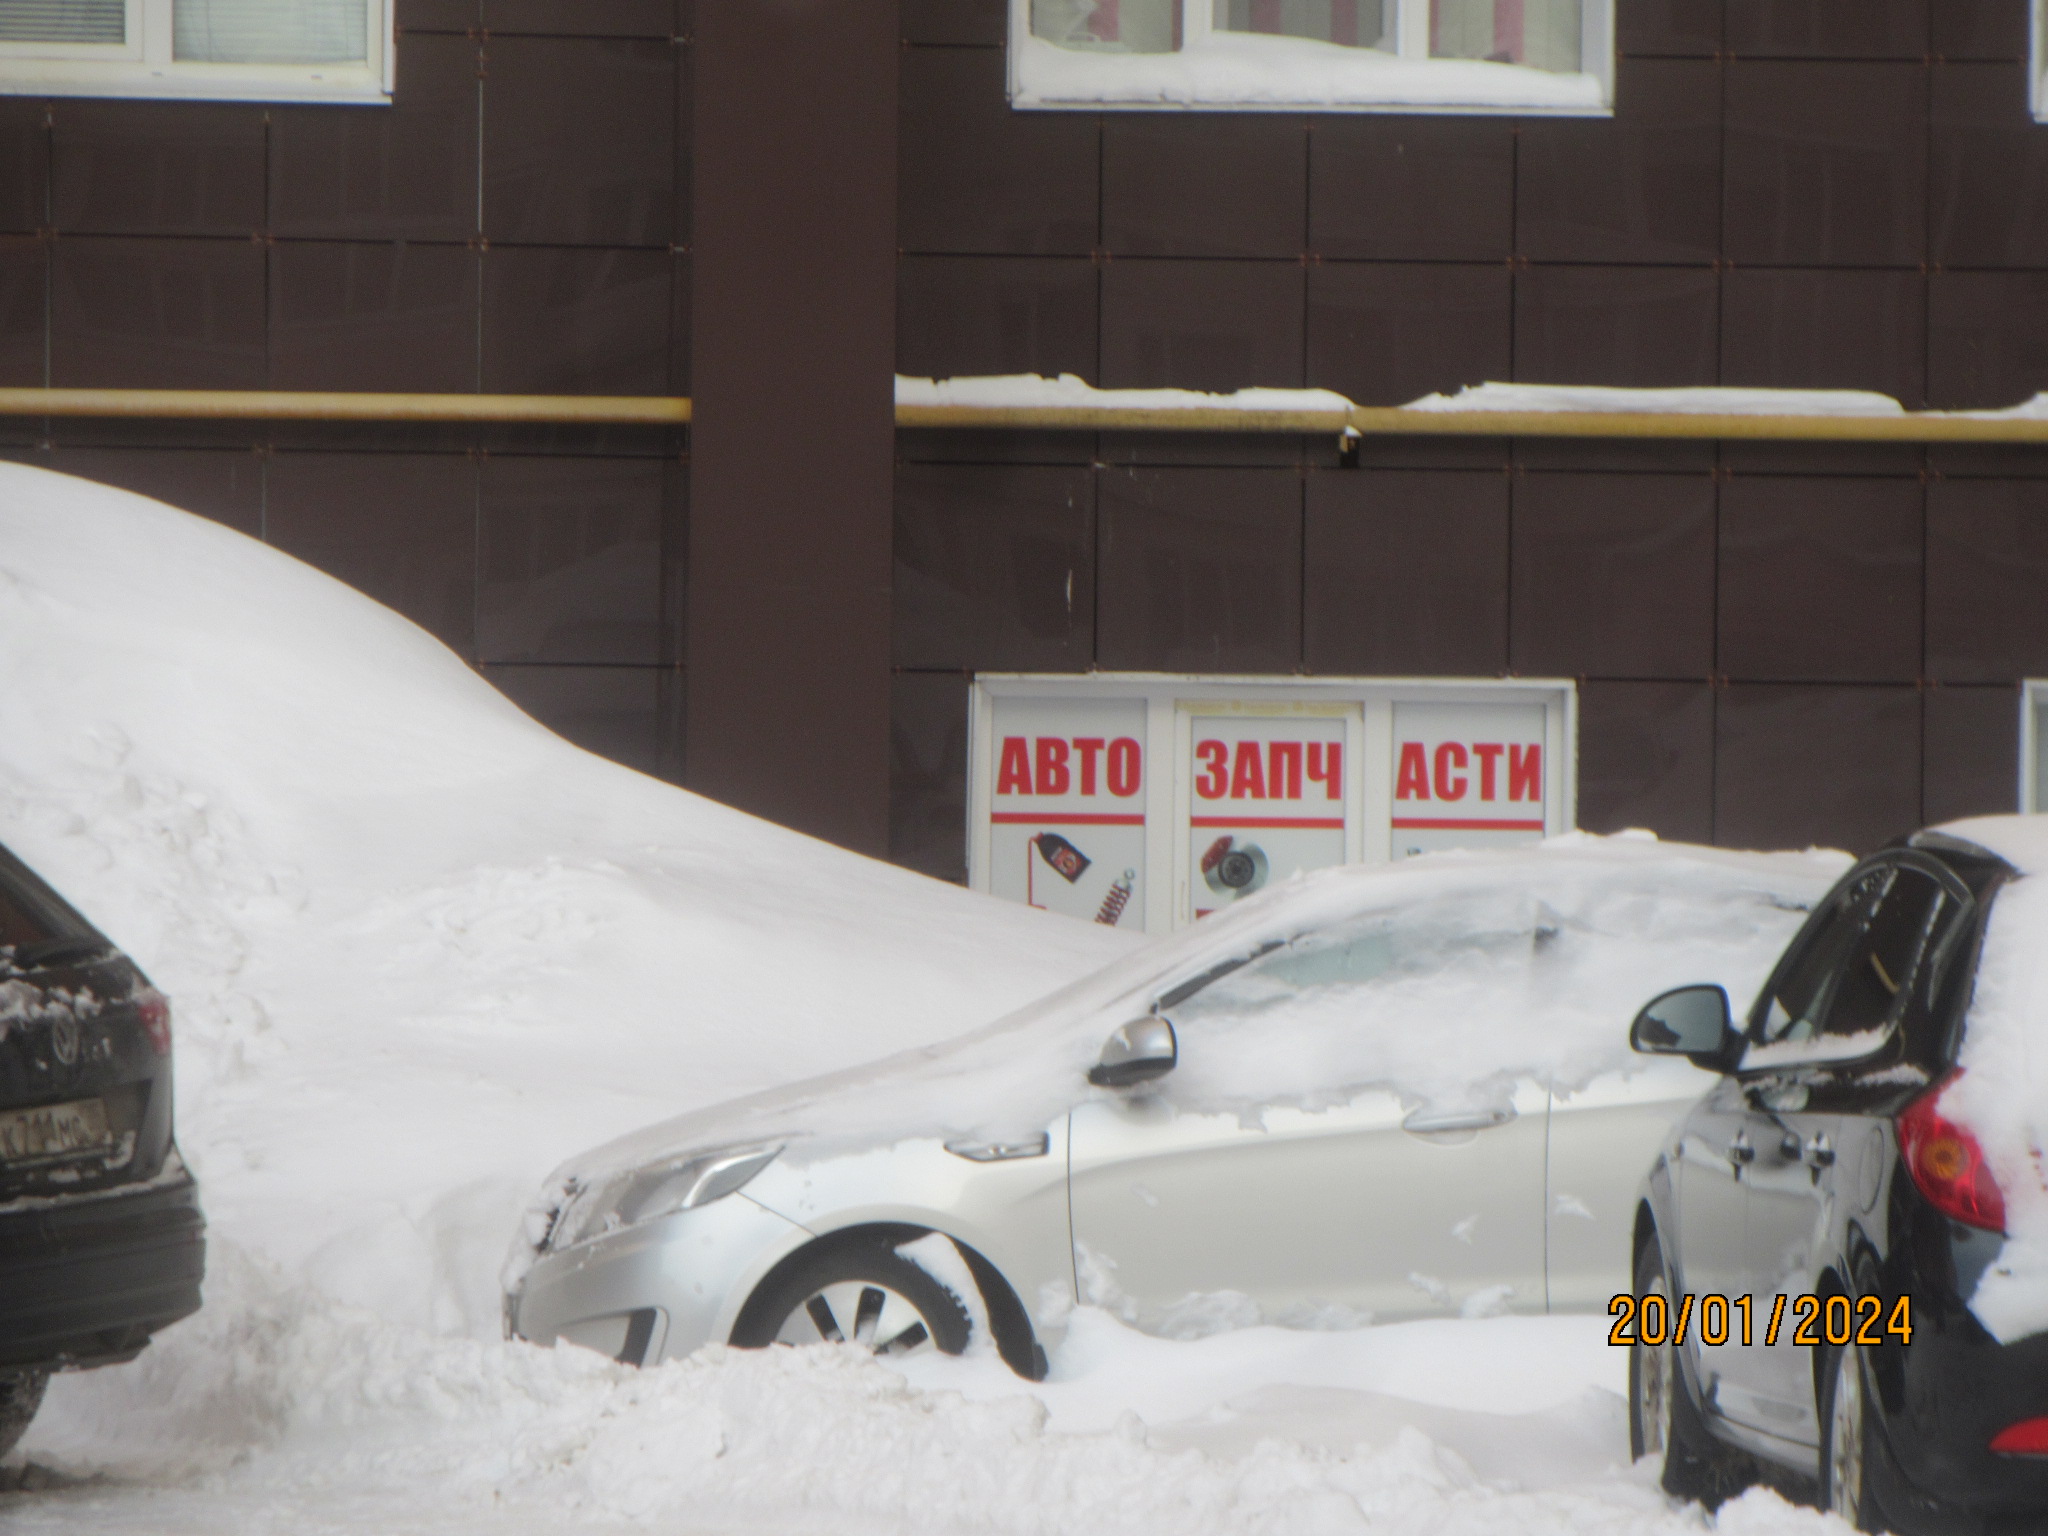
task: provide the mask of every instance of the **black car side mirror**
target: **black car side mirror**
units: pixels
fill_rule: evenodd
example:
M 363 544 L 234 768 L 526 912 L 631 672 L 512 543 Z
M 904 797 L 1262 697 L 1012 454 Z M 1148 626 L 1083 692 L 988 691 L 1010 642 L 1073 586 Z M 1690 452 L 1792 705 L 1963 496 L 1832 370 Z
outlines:
M 1088 1080 L 1097 1087 L 1124 1088 L 1164 1075 L 1177 1065 L 1177 1035 L 1171 1022 L 1160 1015 L 1151 1015 L 1125 1023 L 1113 1032 L 1102 1051 L 1098 1064 L 1089 1070 Z
M 1705 984 L 1684 987 L 1661 994 L 1637 1013 L 1630 1030 L 1630 1047 L 1641 1054 L 1683 1055 L 1699 1067 L 1727 1072 L 1740 1054 L 1743 1039 L 1734 1026 L 1727 994 L 1719 985 Z

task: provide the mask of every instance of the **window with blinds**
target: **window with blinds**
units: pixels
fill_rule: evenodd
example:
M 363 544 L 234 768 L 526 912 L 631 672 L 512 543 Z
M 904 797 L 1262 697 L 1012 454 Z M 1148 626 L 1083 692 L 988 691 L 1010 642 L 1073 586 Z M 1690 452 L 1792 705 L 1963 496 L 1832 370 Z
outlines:
M 389 102 L 392 67 L 391 0 L 0 0 L 0 94 L 157 96 L 217 99 Z
M 1010 74 L 1013 105 L 1028 108 L 1206 108 L 1544 113 L 1602 116 L 1611 111 L 1613 0 L 1011 0 Z

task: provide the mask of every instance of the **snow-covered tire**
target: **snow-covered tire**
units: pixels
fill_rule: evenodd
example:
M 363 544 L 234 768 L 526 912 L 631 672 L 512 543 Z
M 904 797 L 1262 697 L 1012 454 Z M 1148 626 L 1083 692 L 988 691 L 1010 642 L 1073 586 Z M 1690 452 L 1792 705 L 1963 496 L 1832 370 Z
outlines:
M 1636 1342 L 1629 1347 L 1629 1404 L 1631 1456 L 1662 1455 L 1661 1487 L 1673 1497 L 1699 1502 L 1711 1511 L 1756 1480 L 1756 1469 L 1745 1455 L 1719 1442 L 1707 1427 L 1684 1384 L 1677 1351 L 1673 1344 L 1654 1346 Z M 1634 1289 L 1638 1302 L 1646 1295 L 1661 1295 L 1670 1309 L 1668 1270 L 1654 1233 L 1637 1256 Z
M 49 1373 L 40 1369 L 0 1373 L 0 1456 L 6 1455 L 22 1437 L 40 1407 Z
M 820 1246 L 769 1278 L 747 1303 L 729 1338 L 736 1347 L 763 1347 L 777 1343 L 852 1342 L 883 1355 L 901 1355 L 928 1348 L 959 1355 L 967 1346 L 971 1327 L 967 1312 L 956 1297 L 922 1268 L 895 1252 L 897 1238 Z

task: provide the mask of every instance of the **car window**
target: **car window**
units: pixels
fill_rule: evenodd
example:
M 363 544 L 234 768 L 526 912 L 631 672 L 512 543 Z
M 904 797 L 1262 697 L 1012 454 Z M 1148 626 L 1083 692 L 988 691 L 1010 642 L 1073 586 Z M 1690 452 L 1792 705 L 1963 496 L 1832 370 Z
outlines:
M 1872 870 L 1839 895 L 1764 997 L 1753 1044 L 1744 1065 L 1768 1065 L 1778 1061 L 1847 1059 L 1873 1051 L 1903 1018 L 1916 993 L 1924 991 L 1924 961 L 1944 951 L 1928 942 L 1939 931 L 1954 933 L 1958 905 L 1932 877 L 1912 868 L 1888 865 Z
M 5 849 L 0 849 L 0 954 L 9 951 L 25 959 L 56 945 L 98 940 L 97 933 L 85 919 Z

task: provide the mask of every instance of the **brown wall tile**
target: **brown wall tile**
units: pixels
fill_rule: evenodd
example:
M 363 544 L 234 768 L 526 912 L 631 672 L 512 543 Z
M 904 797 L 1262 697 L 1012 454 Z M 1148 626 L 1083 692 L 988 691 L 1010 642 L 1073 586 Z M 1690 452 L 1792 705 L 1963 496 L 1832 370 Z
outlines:
M 2048 588 L 2048 483 L 2036 480 L 1946 480 L 1930 484 L 1927 497 L 1926 666 L 1929 677 L 1952 683 L 2011 683 L 2025 677 L 2048 677 L 2048 605 L 2041 596 Z
M 264 248 L 254 242 L 160 238 L 118 239 L 80 237 L 57 240 L 52 250 L 51 383 L 61 386 L 256 389 L 265 388 Z
M 1739 680 L 1828 681 L 1911 681 L 1920 674 L 1922 489 L 1918 482 L 1883 479 L 1742 477 L 1725 482 L 1721 490 L 1718 671 Z
M 2027 8 L 2007 0 L 1930 0 L 1932 52 L 1940 58 L 2025 61 L 2029 51 Z
M 1512 252 L 1515 144 L 1510 125 L 1492 117 L 1333 115 L 1310 118 L 1309 246 L 1323 256 L 1410 260 L 1503 260 Z
M 661 394 L 668 391 L 674 258 L 660 251 L 498 247 L 483 253 L 482 388 L 488 392 L 524 393 Z
M 1616 678 L 1706 678 L 1713 668 L 1714 486 L 1707 477 L 1655 475 L 1528 474 L 1516 477 L 1513 494 L 1511 665 L 1518 673 Z
M 1008 14 L 1006 0 L 900 0 L 900 23 L 903 40 L 909 44 L 1003 46 L 1007 38 Z
M 2034 272 L 1937 272 L 1929 279 L 1928 404 L 1939 409 L 1997 408 L 2017 404 L 2048 388 L 2048 271 Z
M 481 0 L 397 0 L 395 19 L 401 35 L 417 32 L 466 32 L 481 27 Z
M 1608 834 L 1630 828 L 1647 828 L 1663 839 L 1709 844 L 1713 839 L 1714 696 L 1706 683 L 1603 681 L 1581 683 L 1578 692 L 1578 826 Z
M 483 116 L 483 231 L 492 242 L 631 245 L 667 245 L 673 236 L 675 98 L 678 63 L 673 45 L 657 42 L 495 37 L 486 44 Z
M 0 233 L 30 233 L 42 229 L 48 222 L 49 135 L 45 125 L 46 104 L 36 98 L 0 98 Z
M 63 447 L 33 460 L 50 469 L 145 495 L 228 526 L 253 537 L 262 536 L 264 457 L 248 450 L 93 448 Z
M 1484 266 L 1332 262 L 1308 269 L 1306 383 L 1337 391 L 1364 405 L 1398 405 L 1434 392 L 1453 392 L 1465 385 L 1509 378 L 1513 369 L 1512 276 L 1506 264 Z
M 1917 827 L 1921 820 L 1920 697 L 1913 687 L 1734 685 L 1719 693 L 1716 723 L 1715 842 L 1723 846 L 1763 849 L 1829 846 L 1864 854 Z
M 1930 825 L 1967 816 L 2013 813 L 2019 809 L 2020 695 L 2016 687 L 1933 688 L 1923 692 L 1923 823 Z
M 1932 69 L 1929 213 L 1930 256 L 1946 266 L 2048 267 L 2048 132 L 2033 122 L 2027 99 L 2026 69 L 2020 64 L 1939 64 Z
M 1847 6 L 1836 0 L 1726 0 L 1726 48 L 1737 56 L 1845 59 L 1878 58 L 1921 60 L 1928 50 L 1930 4 L 1937 10 L 1950 0 L 1862 0 Z
M 63 233 L 113 234 L 249 235 L 265 227 L 265 115 L 261 105 L 71 99 L 52 102 L 52 222 Z
M 278 389 L 461 392 L 476 389 L 478 276 L 476 252 L 452 246 L 283 242 L 270 247 L 270 384 Z
M 1101 387 L 1172 387 L 1225 392 L 1248 386 L 1298 386 L 1302 383 L 1303 269 L 1293 263 L 1127 259 L 1108 263 L 1102 270 Z
M 1708 60 L 1623 61 L 1618 67 L 1615 115 L 1610 119 L 1535 119 L 1520 128 L 1514 201 L 1517 251 L 1535 261 L 1652 262 L 1712 262 L 1721 252 L 1721 66 Z
M 466 241 L 477 233 L 479 46 L 468 37 L 405 36 L 398 47 L 395 96 L 390 108 L 282 105 L 271 109 L 269 223 L 276 235 Z
M 1625 0 L 1615 8 L 1616 51 L 1623 56 L 1670 56 L 1715 57 L 1722 48 L 1724 0 Z
M 1094 382 L 1099 380 L 1097 269 L 1086 258 L 938 257 L 903 256 L 897 263 L 897 370 L 921 378 L 1034 372 L 1052 376 L 1068 371 Z
M 477 594 L 477 654 L 485 662 L 658 663 L 665 659 L 662 628 L 665 465 L 654 459 L 559 458 L 494 455 L 482 461 L 479 484 L 480 557 Z
M 1724 274 L 1722 296 L 1721 382 L 1728 385 L 1871 390 L 1894 396 L 1910 410 L 1922 404 L 1925 388 L 1925 279 L 1917 273 L 1874 271 L 1777 271 L 1740 269 Z
M 577 37 L 628 37 L 666 40 L 675 33 L 676 11 L 674 0 L 606 0 L 600 5 L 585 0 L 483 0 L 483 25 L 493 34 L 529 34 Z
M 1013 112 L 1007 102 L 1004 56 L 1000 50 L 911 48 L 903 51 L 899 154 L 898 242 L 907 251 L 1026 254 L 1086 254 L 1097 244 L 1099 133 L 1096 116 L 1084 112 Z
M 1093 475 L 1083 468 L 903 464 L 897 470 L 893 591 L 895 663 L 900 667 L 1057 671 L 1086 669 L 1094 656 L 1095 554 Z
M 0 384 L 9 387 L 35 387 L 45 384 L 45 354 L 48 247 L 41 239 L 18 237 L 0 237 Z
M 1652 387 L 1713 384 L 1718 381 L 1719 277 L 1710 269 L 1569 266 L 1527 268 L 1515 276 L 1515 377 L 1541 383 Z
M 1292 470 L 1163 468 L 1103 472 L 1098 483 L 1099 548 L 1096 659 L 1105 668 L 1208 672 L 1293 671 L 1300 663 L 1302 485 Z
M 1508 478 L 1505 474 L 1360 470 L 1316 472 L 1307 481 L 1303 583 L 1305 663 L 1311 672 L 1328 674 L 1492 676 L 1507 669 Z
M 1916 264 L 1924 258 L 1928 70 L 1918 63 L 1818 63 L 1739 60 L 1727 66 L 1724 254 L 1738 263 Z
M 1304 247 L 1307 218 L 1308 137 L 1305 120 L 1288 114 L 1244 113 L 1106 113 L 1102 131 L 1102 245 L 1114 255 L 1298 256 Z
M 965 841 L 968 714 L 968 679 L 956 674 L 898 673 L 893 679 L 891 715 L 890 860 L 935 878 L 964 883 L 967 874 Z
M 665 776 L 663 691 L 670 681 L 663 669 L 647 667 L 487 664 L 480 669 L 485 677 L 536 721 L 573 744 L 651 776 Z
M 274 454 L 267 470 L 266 533 L 270 543 L 316 566 L 413 620 L 466 658 L 472 655 L 475 612 L 477 485 L 475 464 L 466 456 L 371 453 L 290 453 Z

